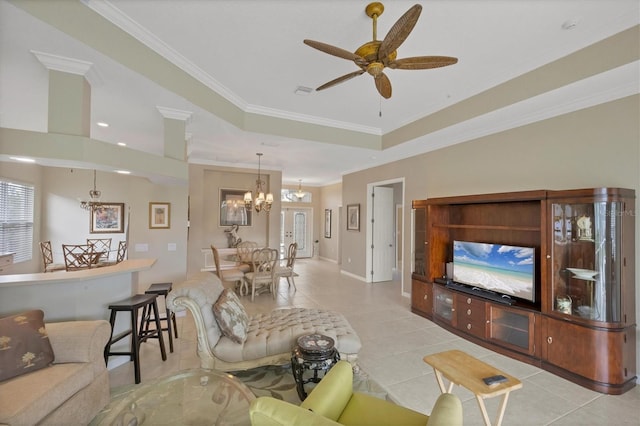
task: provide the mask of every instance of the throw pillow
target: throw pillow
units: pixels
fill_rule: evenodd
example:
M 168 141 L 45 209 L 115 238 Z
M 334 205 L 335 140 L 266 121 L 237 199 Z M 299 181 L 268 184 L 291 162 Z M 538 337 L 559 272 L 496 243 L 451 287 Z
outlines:
M 236 343 L 245 343 L 247 336 L 247 331 L 249 323 L 249 318 L 243 306 L 235 293 L 230 289 L 225 289 L 213 306 L 213 313 L 223 334 Z
M 0 319 L 0 381 L 14 377 L 49 366 L 54 361 L 54 354 L 44 324 L 44 312 L 40 310 L 31 310 L 23 313 Z

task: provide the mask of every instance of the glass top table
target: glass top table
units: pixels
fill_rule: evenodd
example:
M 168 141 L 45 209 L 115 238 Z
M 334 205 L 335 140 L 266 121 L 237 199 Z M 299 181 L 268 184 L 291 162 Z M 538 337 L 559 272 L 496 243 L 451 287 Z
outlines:
M 238 379 L 232 375 L 212 370 L 194 369 L 184 371 L 171 376 L 135 386 L 132 390 L 113 400 L 91 424 L 96 425 L 130 426 L 141 425 L 176 424 L 219 425 L 249 425 L 249 406 L 256 396 Z

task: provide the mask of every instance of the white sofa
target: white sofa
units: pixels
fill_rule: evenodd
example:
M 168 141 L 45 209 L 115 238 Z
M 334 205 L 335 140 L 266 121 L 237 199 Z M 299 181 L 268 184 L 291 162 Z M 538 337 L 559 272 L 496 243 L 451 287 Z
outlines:
M 209 272 L 202 272 L 193 278 L 173 286 L 167 298 L 167 306 L 175 312 L 188 309 L 192 315 L 197 329 L 198 351 L 202 368 L 229 371 L 245 370 L 265 365 L 283 365 L 290 362 L 292 351 L 299 336 L 307 334 L 320 333 L 333 338 L 342 359 L 349 361 L 354 367 L 361 344 L 359 337 L 342 314 L 326 310 L 305 308 L 294 308 L 276 309 L 267 314 L 260 314 L 249 317 L 246 333 L 246 341 L 238 344 L 224 334 L 214 315 L 213 307 L 225 288 L 216 275 Z
M 88 424 L 110 400 L 109 376 L 104 359 L 104 347 L 110 336 L 111 328 L 108 322 L 103 320 L 94 321 L 72 321 L 46 324 L 46 330 L 56 359 L 50 366 L 0 382 L 0 425 L 75 425 Z

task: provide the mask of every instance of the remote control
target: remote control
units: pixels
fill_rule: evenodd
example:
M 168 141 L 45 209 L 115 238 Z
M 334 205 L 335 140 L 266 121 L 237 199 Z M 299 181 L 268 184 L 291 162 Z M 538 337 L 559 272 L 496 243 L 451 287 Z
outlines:
M 492 376 L 484 378 L 483 379 L 484 383 L 490 386 L 505 382 L 508 381 L 506 377 L 502 375 L 494 375 L 496 376 Z

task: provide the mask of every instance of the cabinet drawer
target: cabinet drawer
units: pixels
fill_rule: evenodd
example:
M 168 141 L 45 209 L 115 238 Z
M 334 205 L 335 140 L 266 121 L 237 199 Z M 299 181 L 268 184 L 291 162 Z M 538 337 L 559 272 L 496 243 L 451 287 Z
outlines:
M 467 320 L 465 321 L 458 318 L 458 329 L 459 329 L 475 336 L 482 338 L 486 338 L 486 320 L 483 319 L 478 321 L 473 321 Z
M 486 302 L 470 297 L 464 296 L 456 298 L 456 303 L 457 325 L 460 330 L 481 338 L 486 338 Z

